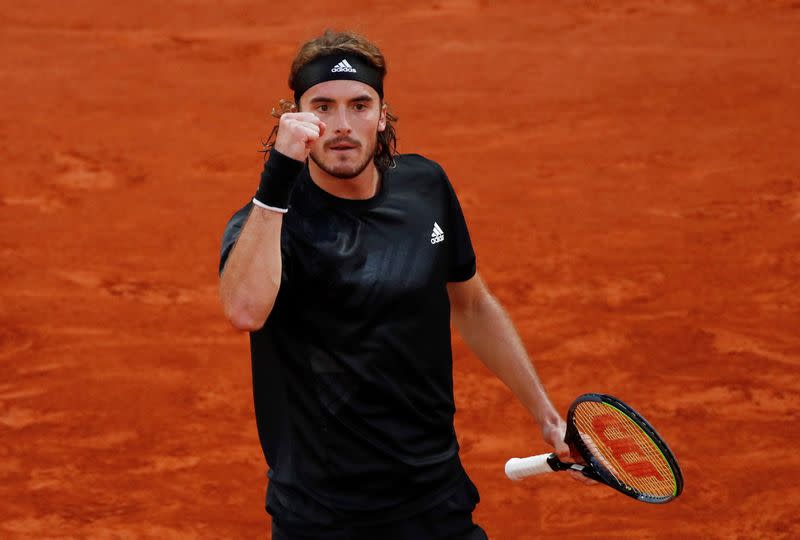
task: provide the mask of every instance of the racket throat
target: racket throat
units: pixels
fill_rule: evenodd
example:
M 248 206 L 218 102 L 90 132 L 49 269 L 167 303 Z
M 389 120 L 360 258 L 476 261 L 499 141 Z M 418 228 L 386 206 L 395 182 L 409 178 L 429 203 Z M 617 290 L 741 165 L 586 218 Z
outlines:
M 603 482 L 599 475 L 590 467 L 576 463 L 562 462 L 555 453 L 553 453 L 548 457 L 547 462 L 550 467 L 555 471 L 563 471 L 570 470 L 578 472 L 591 479 L 596 481 Z
M 578 464 L 572 464 L 568 469 L 581 473 L 586 477 L 593 480 L 601 482 L 603 481 L 600 477 L 595 470 L 590 467 Z
M 555 453 L 551 453 L 547 458 L 547 462 L 553 471 L 563 471 L 572 470 L 586 474 L 586 467 L 582 465 L 576 463 L 568 462 L 561 461 Z

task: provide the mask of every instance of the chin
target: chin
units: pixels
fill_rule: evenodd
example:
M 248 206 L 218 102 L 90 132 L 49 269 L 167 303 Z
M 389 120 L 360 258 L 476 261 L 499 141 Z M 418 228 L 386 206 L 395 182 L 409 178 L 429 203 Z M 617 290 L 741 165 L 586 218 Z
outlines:
M 346 168 L 340 167 L 333 167 L 331 168 L 323 168 L 324 171 L 335 178 L 341 180 L 350 180 L 357 176 L 358 171 L 351 167 Z
M 320 168 L 328 174 L 336 178 L 343 180 L 349 180 L 359 175 L 369 165 L 370 159 L 362 159 L 355 160 L 349 159 L 344 162 L 337 160 L 320 160 L 315 158 L 312 153 L 311 158 Z

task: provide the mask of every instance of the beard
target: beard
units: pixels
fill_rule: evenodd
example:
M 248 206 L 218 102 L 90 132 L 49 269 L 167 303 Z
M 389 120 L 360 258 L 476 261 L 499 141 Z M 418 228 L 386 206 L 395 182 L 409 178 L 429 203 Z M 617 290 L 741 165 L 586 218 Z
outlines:
M 377 145 L 377 138 L 366 150 L 361 161 L 353 165 L 347 164 L 334 164 L 326 163 L 323 159 L 321 153 L 318 154 L 312 150 L 309 155 L 310 159 L 322 170 L 333 177 L 345 180 L 355 178 L 363 172 L 374 159 L 375 149 Z M 335 139 L 326 143 L 326 147 L 329 147 L 337 142 Z

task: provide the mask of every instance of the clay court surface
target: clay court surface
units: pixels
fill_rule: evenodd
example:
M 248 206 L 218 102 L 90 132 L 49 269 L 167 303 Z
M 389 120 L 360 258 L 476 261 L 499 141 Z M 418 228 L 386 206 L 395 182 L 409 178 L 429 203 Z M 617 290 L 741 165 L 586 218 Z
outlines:
M 558 408 L 564 412 L 574 396 L 587 391 L 609 392 L 639 408 L 667 439 L 684 468 L 685 495 L 664 507 L 639 503 L 604 487 L 586 488 L 559 474 L 513 484 L 501 473 L 506 458 L 547 451 L 530 419 L 505 388 L 455 339 L 456 422 L 464 463 L 483 496 L 475 516 L 493 539 L 572 538 L 800 538 L 798 428 L 800 396 L 800 3 L 789 1 L 635 1 L 362 3 L 138 2 L 33 1 L 4 6 L 0 18 L 0 435 L 0 538 L 264 538 L 269 525 L 263 507 L 266 471 L 254 423 L 247 337 L 228 326 L 217 301 L 218 250 L 225 221 L 254 193 L 261 168 L 260 141 L 273 125 L 267 114 L 279 97 L 288 97 L 287 69 L 300 42 L 328 27 L 357 29 L 377 41 L 388 57 L 387 99 L 399 117 L 400 151 L 423 153 L 443 164 L 459 194 L 475 243 L 479 270 L 513 317 Z

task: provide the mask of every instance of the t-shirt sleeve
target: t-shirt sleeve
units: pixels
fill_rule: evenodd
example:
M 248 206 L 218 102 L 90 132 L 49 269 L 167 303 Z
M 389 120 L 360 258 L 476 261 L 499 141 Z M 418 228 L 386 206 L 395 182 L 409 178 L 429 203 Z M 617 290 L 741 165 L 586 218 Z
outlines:
M 231 217 L 226 226 L 223 234 L 219 267 L 219 274 L 221 275 L 228 257 L 240 234 L 253 206 L 251 202 L 246 205 L 238 211 Z
M 467 281 L 476 274 L 476 257 L 470 237 L 466 221 L 456 194 L 444 171 L 443 174 L 447 187 L 449 222 L 450 226 L 447 235 L 449 246 L 450 261 L 447 282 L 458 282 Z

